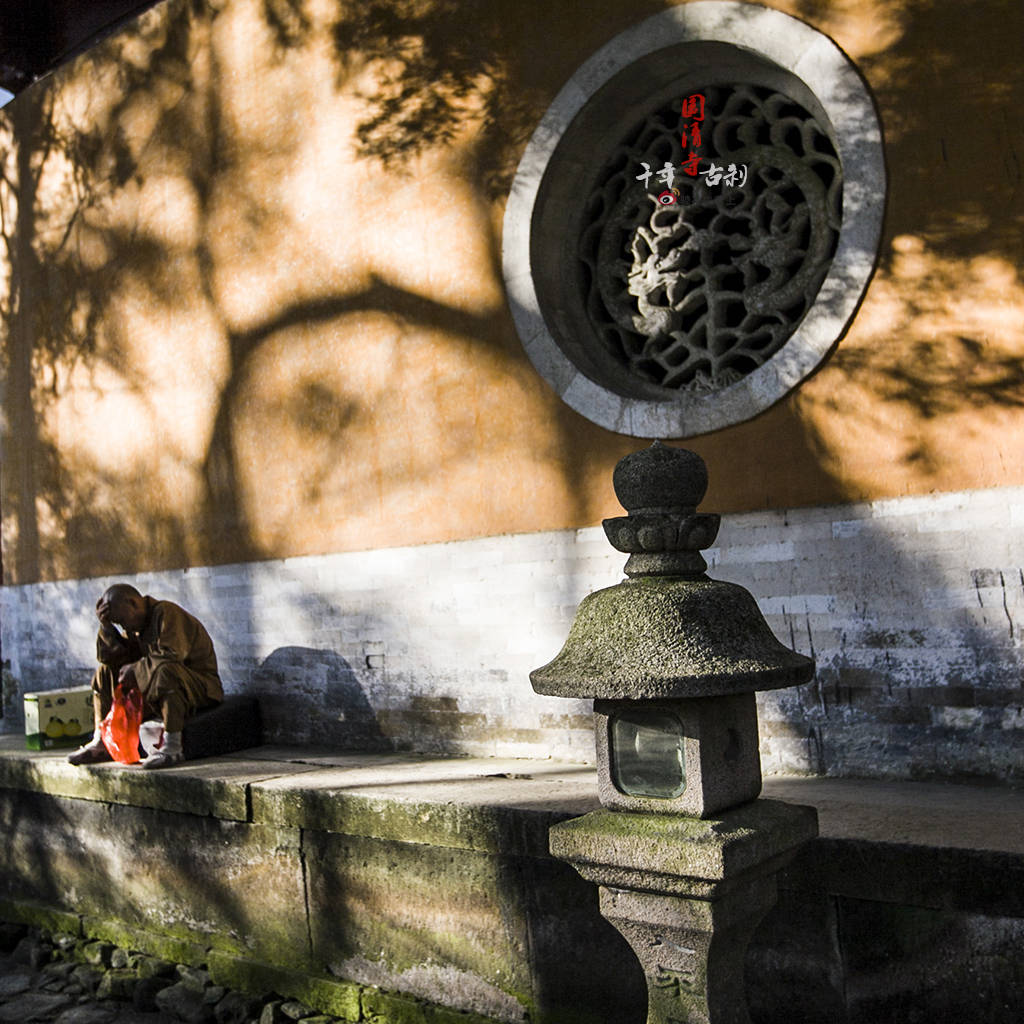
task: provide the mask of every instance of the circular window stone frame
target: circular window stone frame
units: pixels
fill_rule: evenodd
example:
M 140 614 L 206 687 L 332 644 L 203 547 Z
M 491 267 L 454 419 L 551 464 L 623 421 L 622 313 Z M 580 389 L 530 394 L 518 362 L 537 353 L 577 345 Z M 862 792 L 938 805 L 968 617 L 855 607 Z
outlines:
M 589 420 L 616 433 L 643 438 L 687 438 L 737 424 L 758 415 L 792 391 L 822 363 L 851 323 L 876 265 L 884 215 L 886 180 L 881 128 L 871 96 L 856 67 L 832 40 L 802 21 L 774 10 L 732 0 L 695 0 L 656 15 L 614 38 L 581 66 L 551 104 L 526 147 L 511 188 L 503 227 L 503 273 L 513 319 L 525 350 L 535 368 L 569 406 Z M 548 197 L 572 195 L 564 177 L 575 167 L 578 174 L 602 154 L 575 150 L 570 136 L 581 112 L 593 119 L 593 106 L 615 89 L 621 96 L 624 82 L 637 90 L 639 101 L 655 100 L 688 79 L 696 85 L 715 74 L 715 67 L 695 67 L 666 84 L 666 69 L 681 55 L 701 53 L 691 44 L 726 44 L 734 51 L 736 67 L 756 68 L 761 78 L 777 74 L 824 118 L 843 170 L 842 218 L 836 250 L 827 274 L 803 320 L 777 353 L 738 382 L 711 393 L 675 392 L 663 397 L 637 396 L 635 381 L 609 382 L 585 371 L 587 338 L 579 339 L 580 324 L 537 294 L 557 294 L 544 278 L 559 272 L 551 250 L 550 228 L 541 224 Z M 534 254 L 539 239 L 544 241 L 543 254 Z

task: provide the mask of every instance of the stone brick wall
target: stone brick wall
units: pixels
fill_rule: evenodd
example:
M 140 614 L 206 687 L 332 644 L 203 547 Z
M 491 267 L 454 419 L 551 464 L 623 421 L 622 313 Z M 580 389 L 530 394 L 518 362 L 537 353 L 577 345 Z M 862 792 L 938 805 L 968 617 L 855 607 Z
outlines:
M 610 549 L 599 527 L 131 576 L 141 590 L 178 601 L 206 622 L 217 644 L 227 689 L 260 696 L 270 740 L 512 756 L 544 756 L 589 762 L 594 755 L 588 703 L 537 697 L 529 687 L 528 672 L 557 653 L 582 596 L 619 580 L 624 557 Z M 1024 729 L 1020 639 L 1024 628 L 1024 561 L 1015 549 L 1024 527 L 1024 488 L 1005 488 L 859 504 L 726 516 L 709 560 L 711 575 L 749 587 L 780 639 L 818 660 L 817 679 L 806 687 L 760 695 L 762 758 L 765 771 L 889 777 L 1024 778 L 1019 751 Z M 89 680 L 96 598 L 112 577 L 3 588 L 1 608 L 5 665 L 5 731 L 21 729 L 20 693 Z

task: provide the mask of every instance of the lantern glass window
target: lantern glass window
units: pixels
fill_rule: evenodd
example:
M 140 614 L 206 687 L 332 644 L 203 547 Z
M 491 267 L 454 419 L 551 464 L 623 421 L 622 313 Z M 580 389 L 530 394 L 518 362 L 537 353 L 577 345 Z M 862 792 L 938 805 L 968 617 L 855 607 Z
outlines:
M 674 715 L 664 711 L 632 709 L 615 713 L 610 722 L 610 765 L 613 785 L 624 795 L 670 799 L 683 794 L 686 784 L 682 722 Z

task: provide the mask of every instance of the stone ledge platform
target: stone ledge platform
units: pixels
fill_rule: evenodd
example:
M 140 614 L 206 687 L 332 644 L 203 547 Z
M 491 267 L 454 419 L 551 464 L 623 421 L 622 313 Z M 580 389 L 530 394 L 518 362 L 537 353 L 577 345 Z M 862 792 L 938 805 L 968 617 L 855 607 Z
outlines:
M 19 735 L 0 737 L 0 915 L 100 938 L 182 962 L 207 965 L 221 985 L 252 990 L 270 988 L 356 1022 L 368 987 L 385 992 L 413 1014 L 536 1024 L 643 1024 L 645 996 L 638 966 L 622 939 L 598 914 L 596 890 L 547 853 L 547 827 L 598 807 L 593 768 L 549 761 L 359 754 L 268 746 L 153 772 L 111 764 L 74 769 L 60 752 L 27 752 Z M 1000 1024 L 1024 1017 L 1024 791 L 971 786 L 774 777 L 766 780 L 763 797 L 817 806 L 821 832 L 780 879 L 780 903 L 759 928 L 748 957 L 748 987 L 754 1024 L 808 1020 L 883 1022 L 933 1017 Z

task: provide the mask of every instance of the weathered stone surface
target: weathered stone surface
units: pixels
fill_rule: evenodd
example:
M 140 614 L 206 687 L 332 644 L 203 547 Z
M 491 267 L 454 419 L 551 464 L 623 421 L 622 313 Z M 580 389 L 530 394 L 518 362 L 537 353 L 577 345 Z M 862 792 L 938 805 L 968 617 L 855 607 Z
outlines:
M 400 995 L 369 988 L 363 993 L 363 1019 L 369 1024 L 495 1024 L 492 1020 L 475 1014 L 448 1009 Z M 634 1024 L 627 1018 L 614 1018 L 624 1024 Z M 309 1024 L 314 1024 L 315 1018 L 308 1018 Z
M 217 1024 L 243 1024 L 261 1014 L 261 1000 L 241 992 L 228 991 L 216 1005 L 214 1009 L 214 1014 Z
M 46 981 L 67 979 L 70 976 L 76 966 L 73 962 L 65 961 L 57 961 L 46 964 L 39 973 L 40 979 Z
M 53 795 L 92 801 L 121 803 L 161 810 L 216 817 L 227 820 L 245 820 L 247 816 L 247 785 L 255 778 L 264 778 L 308 770 L 305 766 L 274 762 L 258 762 L 238 756 L 188 764 L 171 772 L 150 772 L 112 762 L 85 767 L 70 766 L 63 755 L 34 757 L 0 756 L 0 786 L 14 789 L 43 790 Z
M 521 887 L 509 883 L 515 870 L 514 860 L 466 850 L 454 858 L 449 850 L 420 844 L 387 842 L 319 833 L 306 840 L 314 955 L 337 976 L 493 1017 L 513 1020 L 522 1013 L 531 988 L 528 928 Z M 402 877 L 402 887 L 395 887 L 395 877 Z
M 141 1012 L 151 1012 L 158 1009 L 156 998 L 159 993 L 172 984 L 169 978 L 161 976 L 139 977 L 132 993 L 132 1007 Z
M 45 893 L 99 922 L 116 921 L 126 931 L 147 929 L 157 919 L 166 938 L 243 953 L 257 953 L 282 963 L 304 963 L 309 951 L 298 831 L 120 805 L 106 805 L 0 789 L 0 830 L 9 830 L 6 869 L 0 878 L 0 894 L 41 899 Z M 47 873 L 38 872 L 38 848 L 47 849 Z M 260 893 L 260 899 L 239 899 L 239 892 Z M 127 948 L 135 944 L 118 935 L 116 945 Z M 105 943 L 107 962 L 115 944 Z
M 708 1024 L 718 1021 L 749 1024 L 744 987 L 744 954 L 754 928 L 776 899 L 776 871 L 817 831 L 814 809 L 760 801 L 727 811 L 714 822 L 673 815 L 631 814 L 601 810 L 551 829 L 551 853 L 570 862 L 582 876 L 599 884 L 601 913 L 625 936 L 643 968 L 648 990 L 648 1024 L 673 1024 L 677 1021 Z
M 96 941 L 81 947 L 80 953 L 84 962 L 99 967 L 110 967 L 111 958 L 115 948 L 111 943 Z
M 82 920 L 83 934 L 107 940 L 130 949 L 143 949 L 161 962 L 169 965 L 169 974 L 173 975 L 177 963 L 200 964 L 205 960 L 207 946 L 186 933 L 158 932 L 150 928 L 142 928 L 107 919 L 85 916 Z
M 18 971 L 0 976 L 0 998 L 8 998 L 28 990 L 31 986 L 34 975 L 31 971 Z
M 845 780 L 791 780 L 795 799 L 813 799 L 808 787 L 820 784 L 829 796 L 822 817 L 829 834 L 827 852 L 817 839 L 791 871 L 789 884 L 807 889 L 837 886 L 845 893 L 876 901 L 927 900 L 929 906 L 998 913 L 999 906 L 1018 912 L 1024 885 L 1016 885 L 1024 843 L 1014 838 L 1020 794 L 975 788 L 852 782 Z M 579 1020 L 635 1024 L 635 1000 L 643 997 L 643 979 L 625 941 L 597 914 L 597 891 L 567 866 L 548 857 L 498 858 L 490 887 L 516 893 L 519 903 L 504 904 L 524 919 L 531 960 L 530 988 L 521 1004 L 540 1020 L 571 1008 Z M 485 837 L 512 850 L 524 848 L 522 829 L 534 840 L 534 815 L 568 816 L 586 791 L 586 810 L 597 806 L 593 770 L 548 766 L 559 786 L 540 782 L 545 766 L 536 762 L 494 762 L 496 772 L 537 775 L 537 779 L 482 778 L 480 765 L 428 760 L 421 765 L 430 800 L 418 800 L 417 763 L 409 760 L 393 768 L 403 774 L 380 776 L 372 799 L 402 804 L 394 819 L 413 836 L 417 814 L 433 813 L 445 792 L 459 792 L 472 801 L 477 785 L 491 802 L 504 801 Z M 219 951 L 224 974 L 232 973 L 254 991 L 275 991 L 322 1010 L 342 992 L 358 1010 L 358 986 L 298 971 L 275 972 L 264 963 L 241 968 L 234 953 Z M 795 972 L 791 988 L 812 1006 L 829 981 L 831 948 L 823 941 L 806 942 L 798 955 L 806 957 L 806 994 Z M 86 916 L 80 924 L 85 933 L 126 948 L 150 950 L 160 935 L 140 928 L 114 930 L 113 923 Z M 459 848 L 447 844 L 433 853 L 452 862 L 438 877 L 441 891 L 458 873 Z M 995 945 L 987 951 L 978 941 L 982 922 L 975 924 L 972 970 L 984 970 L 984 955 L 1001 956 Z M 345 798 L 344 769 L 327 769 L 341 772 L 322 793 L 324 814 L 329 813 L 328 796 Z M 397 891 L 407 870 L 417 871 L 415 856 L 397 861 L 389 885 Z M 1020 999 L 1023 991 L 998 964 L 1006 998 Z M 459 839 L 457 815 L 449 808 L 444 835 L 449 843 Z M 486 808 L 474 802 L 467 827 L 487 822 Z M 357 770 L 350 785 L 371 787 L 372 772 Z M 869 928 L 858 928 L 856 942 L 870 949 Z M 234 832 L 209 831 L 208 841 L 230 840 Z M 429 824 L 411 846 L 429 846 Z M 371 876 L 387 881 L 386 864 L 376 864 Z M 870 841 L 853 839 L 842 822 L 870 837 Z M 293 791 L 295 814 L 302 814 L 301 793 Z M 353 861 L 347 872 L 359 884 L 358 864 Z M 433 773 L 463 773 L 446 783 Z M 794 1024 L 792 1017 L 777 1016 L 770 1024 Z M 214 983 L 235 986 L 214 970 Z M 79 804 L 68 804 L 66 816 L 78 815 Z M 83 868 L 91 863 L 88 849 L 81 851 Z M 458 947 L 441 945 L 439 951 L 458 954 Z M 31 818 L 31 803 L 22 806 L 25 821 Z M 882 842 L 889 831 L 900 843 Z M 916 952 L 918 964 L 926 962 L 925 952 Z M 873 1005 L 881 1022 L 885 1008 Z M 948 919 L 952 928 L 960 918 L 954 913 Z M 471 833 L 466 842 L 476 842 L 480 833 Z M 456 1024 L 466 1024 L 452 1008 Z M 103 834 L 88 839 L 106 843 Z M 855 951 L 851 963 L 866 955 Z M 833 788 L 846 781 L 850 790 Z M 839 1019 L 822 1014 L 816 1020 Z M 333 901 L 339 894 L 324 890 Z M 608 1011 L 598 1017 L 595 1006 Z
M 650 446 L 631 453 L 618 461 L 613 472 L 612 482 L 617 499 L 628 512 L 693 512 L 706 495 L 709 480 L 706 463 L 698 454 L 688 449 L 669 446 L 656 442 Z
M 816 814 L 812 808 L 761 800 L 725 812 L 716 819 L 707 820 L 669 815 L 630 814 L 603 810 L 551 827 L 551 851 L 554 856 L 570 862 L 585 877 L 601 885 L 672 892 L 683 895 L 710 896 L 723 881 L 746 870 L 793 853 L 816 833 Z
M 313 1015 L 314 1011 L 300 1002 L 290 1000 L 282 1003 L 280 1008 L 282 1013 L 288 1018 L 294 1021 L 300 1020 Z
M 750 593 L 737 585 L 716 580 L 642 577 L 591 593 L 581 602 L 563 649 L 554 660 L 529 674 L 536 692 L 553 696 L 636 700 L 678 697 L 697 697 L 786 687 L 805 682 L 813 675 L 813 661 L 782 645 L 771 632 Z
M 253 820 L 270 824 L 436 846 L 491 852 L 545 854 L 549 824 L 595 807 L 593 784 L 585 767 L 489 758 L 418 758 L 406 755 L 367 755 L 344 767 L 329 767 L 307 775 L 254 783 L 252 790 Z M 528 777 L 528 787 L 509 786 L 510 779 Z
M 570 1019 L 591 1024 L 642 1024 L 646 994 L 644 980 L 638 962 L 620 933 L 599 913 L 598 890 L 565 863 L 549 858 L 522 858 L 513 869 L 521 891 L 529 936 L 531 990 L 530 1011 L 532 1019 Z
M 209 969 L 214 982 L 231 989 L 253 992 L 273 992 L 298 1000 L 346 1021 L 359 1021 L 359 986 L 351 982 L 326 978 L 270 964 L 227 955 L 214 951 L 209 955 Z
M 494 1022 L 471 1013 L 467 1013 L 436 1006 L 426 1006 L 425 1011 L 428 1024 L 494 1024 Z M 629 1015 L 614 1018 L 622 1024 L 641 1024 L 641 1015 L 633 1015 L 636 1021 Z M 603 1024 L 603 1022 L 595 1021 L 594 1024 Z
M 202 991 L 185 982 L 179 982 L 163 989 L 155 995 L 155 1002 L 160 1011 L 173 1015 L 186 1024 L 211 1024 L 214 1020 L 214 1007 L 204 1000 Z
M 62 994 L 36 993 L 26 992 L 0 1005 L 0 1021 L 4 1024 L 32 1024 L 32 1022 L 48 1020 L 71 1003 L 70 997 Z
M 118 1014 L 114 1007 L 107 1005 L 99 1005 L 90 1003 L 70 1008 L 61 1012 L 56 1018 L 53 1024 L 109 1024 Z
M 262 1010 L 259 1017 L 259 1024 L 286 1024 L 290 1018 L 283 1011 L 283 1002 L 280 1000 L 273 1000 L 265 1005 Z
M 362 1009 L 365 1019 L 371 1024 L 428 1024 L 425 1005 L 417 1000 L 384 992 L 374 989 L 367 989 L 362 996 Z
M 27 964 L 33 969 L 38 969 L 49 961 L 53 946 L 36 937 L 27 936 L 17 943 L 11 958 L 17 963 Z
M 749 1024 L 743 980 L 745 950 L 754 927 L 775 900 L 774 880 L 769 873 L 737 882 L 729 892 L 711 900 L 680 897 L 658 893 L 601 888 L 601 912 L 628 940 L 643 968 L 648 985 L 648 1024 L 671 1024 L 678 1020 L 700 1024 L 714 1024 L 719 1021 L 731 1024 Z
M 175 975 L 175 963 L 158 957 L 148 956 L 141 956 L 136 967 L 139 977 L 144 979 L 155 978 L 170 978 Z
M 84 964 L 78 966 L 72 971 L 71 978 L 85 991 L 90 993 L 95 991 L 102 977 L 102 971 Z
M 31 899 L 30 890 L 26 889 L 14 898 L 5 898 L 0 891 L 0 915 L 5 920 L 19 923 L 14 926 L 34 926 L 49 934 L 65 934 L 73 936 L 81 936 L 81 920 L 78 914 L 58 909 L 50 902 L 39 902 Z M 0 748 L 8 737 L 0 736 Z
M 140 980 L 135 972 L 129 968 L 112 968 L 106 972 L 100 980 L 96 990 L 97 999 L 105 999 L 131 1000 L 135 989 Z
M 699 551 L 713 542 L 719 517 L 695 514 L 708 482 L 705 464 L 696 453 L 655 444 L 625 457 L 616 465 L 614 487 L 630 515 L 603 521 L 607 536 L 615 548 L 632 552 L 625 568 L 629 580 L 586 596 L 580 604 L 562 651 L 550 662 L 530 673 L 531 682 L 537 693 L 574 698 L 594 698 L 600 792 L 603 805 L 622 810 L 704 816 L 757 797 L 761 785 L 755 704 L 735 699 L 753 691 L 787 687 L 813 677 L 814 661 L 782 645 L 768 626 L 751 594 L 740 586 L 708 579 L 703 573 L 707 566 Z M 685 787 L 663 802 L 640 798 L 615 786 L 609 776 L 610 748 L 608 731 L 621 702 L 671 702 L 685 734 Z M 731 765 L 718 764 L 726 750 L 734 751 Z M 700 703 L 701 698 L 719 698 L 720 704 Z
M 181 983 L 201 993 L 211 984 L 211 978 L 209 972 L 206 970 L 182 964 L 176 966 L 176 973 Z

